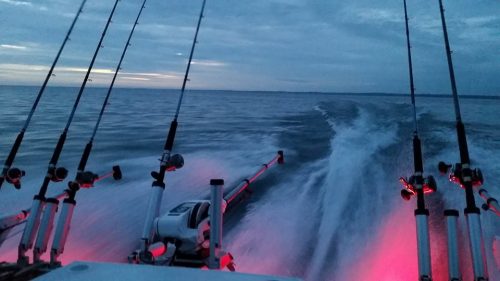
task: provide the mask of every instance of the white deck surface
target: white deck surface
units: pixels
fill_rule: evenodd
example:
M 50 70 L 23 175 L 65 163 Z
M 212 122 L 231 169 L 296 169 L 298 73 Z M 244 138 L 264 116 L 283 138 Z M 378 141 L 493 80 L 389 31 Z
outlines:
M 143 265 L 116 264 L 110 263 L 75 262 L 34 279 L 40 281 L 66 280 L 69 281 L 94 281 L 105 280 L 110 281 L 114 280 L 133 281 L 143 280 L 154 281 L 212 281 L 299 281 L 301 279 L 259 275 L 252 275 L 240 273 L 205 270 L 175 267 L 167 267 Z

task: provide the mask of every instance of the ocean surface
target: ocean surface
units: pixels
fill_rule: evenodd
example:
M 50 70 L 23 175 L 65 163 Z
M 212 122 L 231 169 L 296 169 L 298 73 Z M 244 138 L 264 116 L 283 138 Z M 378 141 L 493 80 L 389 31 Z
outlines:
M 310 93 L 206 91 L 188 91 L 181 110 L 174 152 L 184 155 L 185 167 L 167 174 L 162 213 L 187 200 L 203 198 L 208 195 L 210 178 L 225 178 L 227 188 L 233 187 L 275 156 L 276 150 L 284 150 L 286 164 L 272 168 L 252 186 L 253 194 L 227 217 L 224 232 L 224 248 L 234 255 L 237 271 L 301 277 L 308 281 L 331 280 L 417 280 L 417 258 L 414 210 L 416 200 L 402 201 L 398 177 L 412 175 L 413 162 L 411 146 L 413 127 L 409 96 L 337 95 Z M 113 165 L 120 164 L 124 175 L 121 181 L 103 180 L 93 188 L 79 191 L 71 230 L 62 259 L 64 264 L 77 260 L 126 262 L 126 256 L 138 247 L 152 181 L 150 172 L 157 169 L 170 122 L 173 117 L 179 91 L 168 90 L 114 89 L 95 142 L 87 168 L 96 173 L 108 173 Z M 446 228 L 442 210 L 452 208 L 460 210 L 459 222 L 461 261 L 465 280 L 471 280 L 471 268 L 463 210 L 465 203 L 464 191 L 438 174 L 438 161 L 457 162 L 459 157 L 455 129 L 455 120 L 451 97 L 417 97 L 419 129 L 423 144 L 425 173 L 435 175 L 439 191 L 426 197 L 430 212 L 430 229 L 434 280 L 447 280 Z M 14 165 L 26 170 L 22 190 L 16 190 L 6 183 L 0 191 L 0 214 L 9 214 L 31 206 L 33 195 L 37 193 L 59 135 L 63 129 L 78 89 L 53 87 L 47 90 L 33 118 Z M 462 99 L 461 104 L 473 166 L 482 168 L 486 187 L 492 196 L 500 199 L 500 99 Z M 59 164 L 70 170 L 69 179 L 73 178 L 82 151 L 89 138 L 107 89 L 92 88 L 85 91 L 68 136 Z M 0 162 L 4 160 L 30 109 L 39 88 L 0 86 Z M 492 246 L 495 235 L 500 236 L 500 219 L 490 212 L 482 212 L 481 217 L 491 280 L 500 280 L 500 271 L 494 260 Z M 20 234 L 12 236 L 0 249 L 0 260 L 15 261 Z M 48 195 L 58 194 L 65 189 L 66 183 L 50 184 Z M 476 203 L 481 206 L 483 200 L 477 196 Z

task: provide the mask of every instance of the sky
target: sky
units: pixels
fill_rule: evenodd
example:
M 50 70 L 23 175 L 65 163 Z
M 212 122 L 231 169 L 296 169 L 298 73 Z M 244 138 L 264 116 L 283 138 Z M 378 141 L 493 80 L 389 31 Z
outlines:
M 373 92 L 408 93 L 409 83 L 404 24 L 403 1 L 387 0 L 257 0 L 247 1 L 225 0 L 208 0 L 193 60 L 188 88 L 197 89 L 295 91 L 342 92 Z M 202 0 L 148 0 L 122 66 L 116 87 L 165 88 L 180 88 L 193 38 Z M 81 0 L 0 0 L 0 85 L 41 85 L 80 4 Z M 500 2 L 496 0 L 444 0 L 459 93 L 466 94 L 500 95 Z M 451 90 L 437 0 L 422 1 L 408 0 L 416 93 L 449 94 Z M 113 0 L 88 0 L 50 81 L 51 86 L 80 86 L 114 2 Z M 96 61 L 89 86 L 108 86 L 142 0 L 121 0 Z

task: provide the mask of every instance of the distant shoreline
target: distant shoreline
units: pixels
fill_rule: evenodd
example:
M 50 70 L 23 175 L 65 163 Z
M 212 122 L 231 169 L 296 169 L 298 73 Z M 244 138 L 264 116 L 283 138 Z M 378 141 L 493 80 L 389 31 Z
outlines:
M 250 93 L 248 92 L 261 93 L 279 93 L 302 94 L 314 94 L 338 96 L 363 96 L 386 97 L 406 97 L 410 94 L 398 93 L 392 93 L 374 92 L 368 93 L 346 92 L 327 92 L 305 91 L 281 91 L 271 90 L 267 91 L 259 90 L 217 90 L 213 89 L 209 90 L 197 89 L 189 89 L 188 91 L 198 92 L 196 91 L 215 92 L 243 92 Z M 459 98 L 470 99 L 477 99 L 500 100 L 500 94 L 496 95 L 469 95 L 459 94 Z M 138 88 L 116 87 L 116 89 L 137 90 L 170 91 L 179 91 L 179 89 L 165 88 Z M 423 93 L 421 94 L 416 94 L 417 97 L 434 98 L 451 98 L 451 94 L 435 94 Z M 0 87 L 9 87 L 26 88 L 41 87 L 34 85 L 0 85 Z M 76 86 L 49 86 L 52 88 L 79 88 Z M 107 87 L 96 86 L 88 88 L 103 89 L 107 89 Z

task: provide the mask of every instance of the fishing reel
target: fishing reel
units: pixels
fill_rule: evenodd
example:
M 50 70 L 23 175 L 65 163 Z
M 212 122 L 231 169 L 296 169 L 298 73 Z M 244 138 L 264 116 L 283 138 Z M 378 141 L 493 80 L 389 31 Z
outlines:
M 171 172 L 181 168 L 184 166 L 184 160 L 181 154 L 175 154 L 171 156 L 170 157 L 167 161 L 164 161 L 165 165 L 165 169 L 167 172 Z M 159 173 L 155 171 L 152 171 L 151 174 L 152 177 L 157 180 L 159 175 Z M 161 158 L 160 161 L 162 161 Z
M 449 180 L 463 188 L 465 188 L 465 178 L 469 177 L 473 187 L 477 187 L 481 186 L 484 182 L 483 174 L 480 169 L 472 169 L 468 167 L 463 167 L 463 164 L 457 162 L 455 165 L 447 164 L 441 161 L 438 165 L 438 169 L 442 175 L 449 173 Z
M 21 187 L 21 179 L 24 175 L 25 177 L 25 171 L 17 168 L 12 168 L 8 169 L 5 175 L 5 180 L 9 183 L 13 185 L 16 189 L 20 189 Z
M 112 176 L 114 180 L 120 180 L 122 177 L 121 167 L 117 165 L 112 167 L 112 172 L 108 173 L 101 176 L 90 171 L 78 172 L 76 178 L 74 182 L 72 181 L 67 184 L 70 189 L 77 190 L 80 188 L 90 188 L 94 187 L 94 184 L 99 181 Z
M 184 160 L 181 154 L 175 154 L 171 156 L 170 157 L 166 162 L 166 171 L 174 171 L 183 167 L 184 165 Z
M 94 172 L 88 171 L 84 171 L 82 172 L 78 172 L 76 177 L 76 181 L 79 185 L 79 187 L 84 188 L 90 188 L 94 186 L 95 181 L 99 179 L 99 175 L 92 173 Z
M 401 191 L 401 197 L 405 200 L 407 201 L 411 199 L 411 197 L 417 194 L 417 176 L 413 175 L 408 179 L 402 177 L 399 179 L 401 184 L 403 185 L 403 189 Z M 432 177 L 431 175 L 424 178 L 420 177 L 423 181 L 422 185 L 423 193 L 426 194 L 431 193 L 437 191 L 437 184 L 433 176 Z
M 50 169 L 48 175 L 50 175 L 50 180 L 53 182 L 60 182 L 64 180 L 67 176 L 68 175 L 68 171 L 67 169 L 63 167 L 60 167 L 56 168 L 54 167 Z

